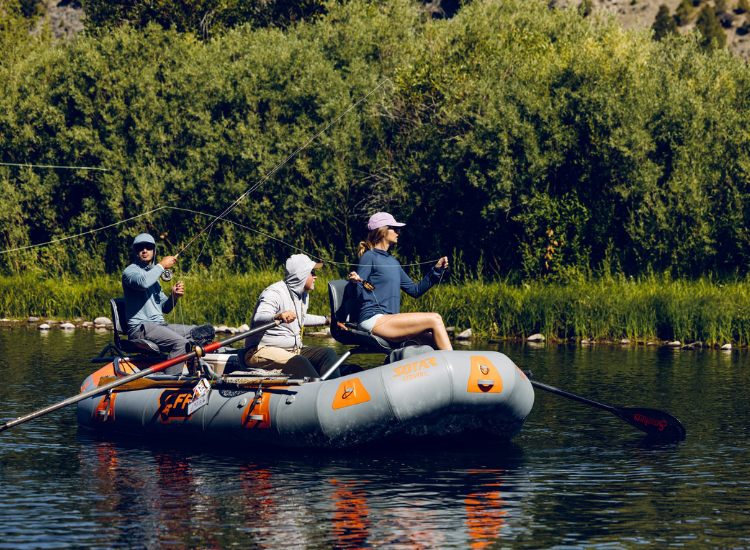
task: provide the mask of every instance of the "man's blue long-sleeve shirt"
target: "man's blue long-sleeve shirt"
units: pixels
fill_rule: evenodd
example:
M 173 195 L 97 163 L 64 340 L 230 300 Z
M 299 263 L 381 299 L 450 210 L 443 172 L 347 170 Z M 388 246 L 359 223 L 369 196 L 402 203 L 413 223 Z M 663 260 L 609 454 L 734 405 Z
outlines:
M 165 269 L 159 264 L 144 267 L 135 262 L 126 268 L 122 276 L 122 283 L 124 295 L 126 315 L 128 322 L 128 330 L 129 334 L 136 330 L 140 325 L 147 322 L 156 323 L 164 323 L 163 315 L 172 311 L 174 303 L 162 290 L 158 280 Z
M 361 308 L 358 322 L 363 322 L 376 314 L 398 314 L 400 310 L 400 290 L 411 296 L 417 298 L 438 282 L 443 270 L 433 267 L 429 273 L 418 283 L 413 282 L 405 272 L 398 261 L 389 252 L 375 248 L 364 253 L 360 259 L 357 272 L 362 279 L 369 281 L 375 288 L 374 292 L 364 289 L 361 282 L 357 282 L 357 295 L 361 302 Z

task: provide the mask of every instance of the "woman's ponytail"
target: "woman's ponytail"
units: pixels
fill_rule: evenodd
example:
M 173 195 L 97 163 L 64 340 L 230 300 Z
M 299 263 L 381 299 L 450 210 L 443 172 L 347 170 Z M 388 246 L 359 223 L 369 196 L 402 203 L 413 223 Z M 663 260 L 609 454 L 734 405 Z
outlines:
M 389 226 L 383 226 L 368 233 L 366 240 L 359 243 L 358 257 L 361 258 L 364 253 L 372 249 L 381 241 L 385 238 L 389 229 Z

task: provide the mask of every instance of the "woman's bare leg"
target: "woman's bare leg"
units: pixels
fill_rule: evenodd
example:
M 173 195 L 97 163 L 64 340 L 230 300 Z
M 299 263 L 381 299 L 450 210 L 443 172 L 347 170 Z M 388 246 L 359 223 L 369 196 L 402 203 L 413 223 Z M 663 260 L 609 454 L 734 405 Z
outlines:
M 417 337 L 430 330 L 436 346 L 439 350 L 449 350 L 453 349 L 441 316 L 436 313 L 402 313 L 404 314 L 386 315 L 377 320 L 373 329 L 372 333 L 387 340 L 399 342 L 411 337 Z

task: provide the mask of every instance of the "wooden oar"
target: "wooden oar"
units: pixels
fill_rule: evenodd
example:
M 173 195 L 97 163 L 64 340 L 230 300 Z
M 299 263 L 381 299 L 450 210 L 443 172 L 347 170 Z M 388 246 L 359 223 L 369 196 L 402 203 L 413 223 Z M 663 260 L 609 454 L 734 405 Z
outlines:
M 241 334 L 237 334 L 221 342 L 214 342 L 202 347 L 196 347 L 196 350 L 165 361 L 97 388 L 70 398 L 35 412 L 0 425 L 0 433 L 20 424 L 91 397 L 103 394 L 119 386 L 126 384 L 135 380 L 163 370 L 169 367 L 193 358 L 202 356 L 223 346 L 228 345 L 256 333 L 264 331 L 280 324 L 280 319 Z
M 680 441 L 686 439 L 686 430 L 681 422 L 675 417 L 663 411 L 650 408 L 625 408 L 611 406 L 532 380 L 528 371 L 524 371 L 527 375 L 533 387 L 541 389 L 609 412 L 650 435 L 656 436 L 666 440 L 675 440 Z

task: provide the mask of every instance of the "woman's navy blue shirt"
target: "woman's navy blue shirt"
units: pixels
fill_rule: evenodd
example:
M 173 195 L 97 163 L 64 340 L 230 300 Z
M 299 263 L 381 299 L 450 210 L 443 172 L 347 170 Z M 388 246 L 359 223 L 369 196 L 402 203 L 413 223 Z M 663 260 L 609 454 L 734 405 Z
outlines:
M 433 267 L 429 273 L 418 283 L 413 282 L 404 271 L 398 261 L 389 252 L 375 248 L 364 253 L 359 261 L 357 272 L 362 279 L 369 281 L 375 288 L 374 292 L 364 289 L 361 282 L 357 282 L 357 295 L 362 303 L 359 318 L 360 324 L 376 314 L 398 314 L 400 310 L 400 290 L 411 296 L 417 298 L 438 282 L 443 270 Z

